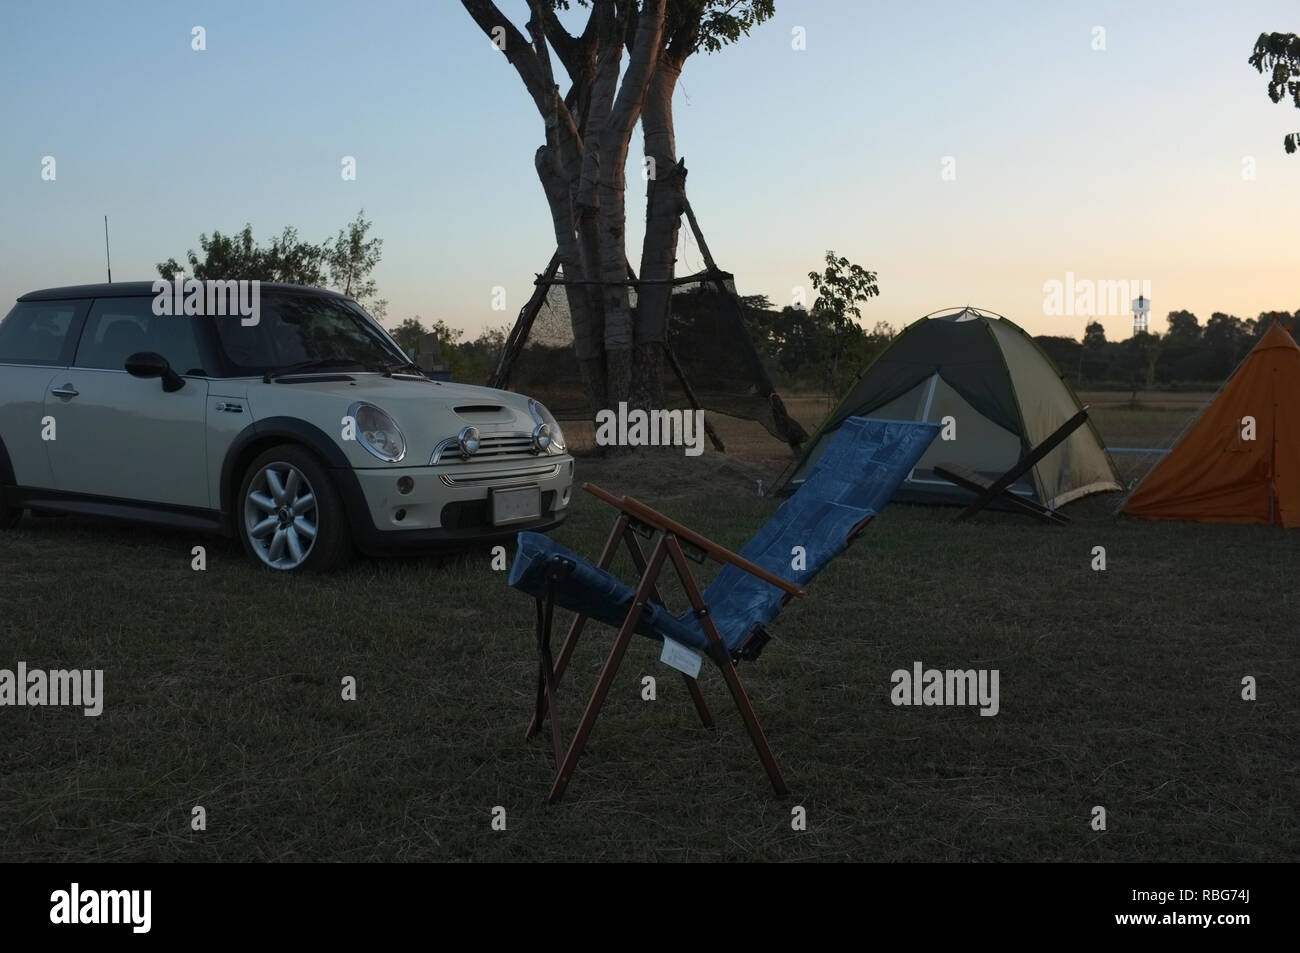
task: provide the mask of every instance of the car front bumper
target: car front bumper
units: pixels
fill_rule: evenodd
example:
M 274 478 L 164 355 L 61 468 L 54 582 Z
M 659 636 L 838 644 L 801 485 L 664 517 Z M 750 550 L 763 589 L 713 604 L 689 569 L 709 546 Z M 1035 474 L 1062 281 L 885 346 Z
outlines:
M 469 466 L 460 464 L 418 467 L 335 470 L 352 526 L 354 541 L 363 552 L 376 553 L 422 549 L 466 547 L 512 538 L 519 530 L 546 530 L 563 522 L 571 499 L 574 467 L 572 456 L 565 455 L 534 460 Z M 539 488 L 541 507 L 538 519 L 501 526 L 492 524 L 489 500 L 489 490 L 534 485 Z M 401 493 L 397 483 L 407 477 L 412 483 L 407 493 Z

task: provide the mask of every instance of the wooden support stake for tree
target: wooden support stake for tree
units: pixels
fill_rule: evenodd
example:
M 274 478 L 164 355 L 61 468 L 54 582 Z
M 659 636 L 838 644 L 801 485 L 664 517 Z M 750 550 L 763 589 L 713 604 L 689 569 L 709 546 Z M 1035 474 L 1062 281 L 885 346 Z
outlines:
M 780 397 L 776 392 L 751 342 L 744 355 L 756 382 L 759 393 L 769 400 L 774 421 L 794 453 L 798 454 L 801 442 L 806 436 L 799 436 Z M 683 194 L 682 198 L 684 212 L 706 265 L 707 274 L 724 300 L 730 304 L 739 329 L 743 332 L 745 328 L 743 307 L 734 289 L 728 289 L 707 245 L 688 198 Z
M 558 248 L 553 255 L 544 273 L 537 278 L 535 290 L 529 300 L 521 311 L 498 360 L 487 386 L 499 389 L 506 389 L 514 361 L 525 344 L 537 315 L 555 278 L 560 264 Z
M 686 378 L 685 373 L 670 345 L 665 341 L 664 348 L 670 365 L 678 378 L 687 397 L 693 409 L 703 409 L 692 387 Z M 726 453 L 723 443 L 706 416 L 704 420 L 704 428 L 706 434 L 717 451 Z

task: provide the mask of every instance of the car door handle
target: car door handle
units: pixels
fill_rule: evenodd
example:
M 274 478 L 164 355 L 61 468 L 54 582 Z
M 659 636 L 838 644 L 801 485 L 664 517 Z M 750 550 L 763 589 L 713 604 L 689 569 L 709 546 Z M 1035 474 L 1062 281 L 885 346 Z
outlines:
M 52 388 L 51 393 L 61 397 L 66 397 L 71 398 L 79 395 L 79 391 L 76 390 L 71 383 L 67 383 L 61 387 Z

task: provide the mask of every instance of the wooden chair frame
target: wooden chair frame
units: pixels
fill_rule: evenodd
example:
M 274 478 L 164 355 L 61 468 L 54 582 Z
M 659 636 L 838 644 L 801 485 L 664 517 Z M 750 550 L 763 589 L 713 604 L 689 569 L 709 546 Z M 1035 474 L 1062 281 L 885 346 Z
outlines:
M 588 618 L 580 613 L 573 620 L 558 655 L 552 660 L 550 644 L 554 584 L 566 571 L 558 558 L 548 570 L 548 596 L 537 600 L 539 670 L 535 713 L 525 735 L 529 739 L 538 733 L 546 716 L 550 715 L 557 770 L 547 801 L 555 804 L 563 795 L 647 603 L 663 604 L 656 582 L 666 563 L 672 565 L 709 643 L 705 654 L 720 670 L 775 792 L 782 796 L 790 793 L 734 665 L 747 655 L 745 645 L 729 651 L 710 614 L 700 587 L 686 562 L 693 556 L 733 565 L 784 591 L 783 602 L 805 595 L 805 591 L 630 497 L 618 497 L 589 483 L 583 488 L 619 511 L 596 565 L 607 571 L 622 544 L 626 547 L 639 574 L 633 603 L 623 622 L 577 728 L 566 748 L 557 719 L 557 689 Z M 703 725 L 712 728 L 715 724 L 696 679 L 682 674 Z M 636 537 L 639 530 L 655 540 L 647 557 Z M 860 534 L 872 517 L 867 517 L 851 530 L 850 541 Z

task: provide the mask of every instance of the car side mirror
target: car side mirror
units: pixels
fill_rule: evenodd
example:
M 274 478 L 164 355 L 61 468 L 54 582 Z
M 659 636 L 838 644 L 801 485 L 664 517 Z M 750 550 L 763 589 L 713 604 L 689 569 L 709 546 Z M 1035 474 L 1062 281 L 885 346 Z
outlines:
M 140 378 L 161 378 L 163 391 L 174 392 L 182 388 L 186 382 L 171 367 L 166 358 L 155 352 L 137 352 L 128 357 L 125 363 L 125 369 L 130 375 Z

